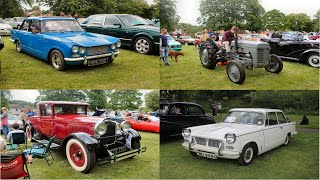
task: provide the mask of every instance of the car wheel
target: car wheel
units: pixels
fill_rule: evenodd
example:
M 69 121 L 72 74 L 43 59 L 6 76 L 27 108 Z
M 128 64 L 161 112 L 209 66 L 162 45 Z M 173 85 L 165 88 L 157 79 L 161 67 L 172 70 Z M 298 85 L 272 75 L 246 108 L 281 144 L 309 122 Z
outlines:
M 21 45 L 20 41 L 16 41 L 16 50 L 19 54 L 20 53 L 22 52 Z
M 26 125 L 26 129 L 25 127 L 26 131 L 27 139 L 29 142 L 35 142 L 35 139 L 43 139 L 43 137 L 37 130 L 33 129 L 32 129 L 30 125 Z
M 238 160 L 238 163 L 243 166 L 245 166 L 251 164 L 252 161 L 254 156 L 254 149 L 252 145 L 251 144 L 247 144 L 243 149 L 241 154 Z
M 308 65 L 312 66 L 313 67 L 319 68 L 320 66 L 320 58 L 319 54 L 310 54 L 308 57 L 307 61 Z
M 32 137 L 33 139 L 33 135 L 31 129 L 29 125 L 26 126 L 26 131 L 27 139 L 30 143 L 31 142 L 33 141 Z
M 241 63 L 236 60 L 233 60 L 229 62 L 227 66 L 227 74 L 229 79 L 233 82 L 237 84 L 242 84 L 245 80 L 245 70 Z
M 284 145 L 287 146 L 289 143 L 290 139 L 290 135 L 288 134 L 287 133 Z
M 85 173 L 89 172 L 94 166 L 96 161 L 96 156 L 94 151 L 93 150 L 89 150 L 84 144 L 77 139 L 73 138 L 67 142 L 66 149 L 66 153 L 69 164 L 77 171 Z
M 147 37 L 140 37 L 136 39 L 134 43 L 134 47 L 135 51 L 136 51 L 142 54 L 151 54 L 153 50 L 153 48 L 152 41 Z
M 66 64 L 63 56 L 61 52 L 57 50 L 53 50 L 50 55 L 50 61 L 52 65 L 56 70 L 61 71 L 65 70 L 66 66 Z
M 281 57 L 280 59 L 277 55 L 271 54 L 270 56 L 270 60 L 269 64 L 265 67 L 266 71 L 273 73 L 280 73 L 282 71 L 283 67 L 283 63 L 281 59 Z
M 215 53 L 216 53 L 212 46 L 209 42 L 207 42 L 202 45 L 204 46 L 203 48 L 199 47 L 201 48 L 200 53 L 200 59 L 202 66 L 208 69 L 214 69 L 216 67 L 217 61 L 217 57 Z
M 137 138 L 133 139 L 132 138 L 131 144 L 131 148 L 134 149 L 139 149 L 141 145 L 140 144 L 140 140 Z

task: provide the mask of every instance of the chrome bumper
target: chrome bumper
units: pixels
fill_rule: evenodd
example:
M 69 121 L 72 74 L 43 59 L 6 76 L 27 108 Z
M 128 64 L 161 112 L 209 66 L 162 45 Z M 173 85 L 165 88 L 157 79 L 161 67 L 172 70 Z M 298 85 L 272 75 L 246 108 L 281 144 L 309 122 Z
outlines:
M 15 43 L 15 40 L 11 38 L 8 40 L 12 42 Z
M 87 56 L 75 58 L 64 58 L 65 61 L 75 62 L 78 61 L 84 61 L 94 59 L 104 58 L 106 57 L 115 56 L 121 53 L 119 51 L 112 53 L 104 54 L 92 56 L 85 57 Z
M 146 145 L 145 147 L 133 150 L 118 154 L 114 155 L 112 155 L 104 159 L 100 159 L 99 162 L 99 164 L 110 163 L 114 163 L 114 162 L 129 158 L 145 152 L 146 150 Z

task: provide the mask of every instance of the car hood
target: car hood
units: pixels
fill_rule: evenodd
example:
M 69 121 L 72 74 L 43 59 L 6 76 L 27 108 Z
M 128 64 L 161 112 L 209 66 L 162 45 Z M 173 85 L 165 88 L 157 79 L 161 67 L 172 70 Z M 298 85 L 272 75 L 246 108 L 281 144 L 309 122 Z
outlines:
M 262 128 L 262 126 L 249 125 L 242 124 L 228 123 L 219 123 L 217 124 L 213 124 L 209 125 L 199 126 L 188 128 L 191 129 L 191 135 L 193 136 L 209 138 L 218 139 L 224 139 L 226 133 L 232 133 L 238 136 L 249 133 L 261 130 Z
M 2 29 L 7 28 L 8 29 L 12 29 L 12 27 L 8 24 L 0 23 L 0 28 Z
M 97 34 L 93 33 L 83 32 L 47 32 L 49 33 L 44 33 L 45 36 L 50 39 L 62 42 L 68 43 L 72 45 L 76 45 L 86 47 L 99 46 L 108 45 L 116 43 L 119 39 L 115 37 Z

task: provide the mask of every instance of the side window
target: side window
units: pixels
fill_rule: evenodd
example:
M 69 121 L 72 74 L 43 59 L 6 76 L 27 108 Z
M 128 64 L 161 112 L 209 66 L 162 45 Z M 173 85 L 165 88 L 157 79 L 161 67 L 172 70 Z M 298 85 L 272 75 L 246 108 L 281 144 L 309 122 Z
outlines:
M 35 33 L 40 33 L 41 31 L 41 24 L 40 26 L 41 22 L 38 20 L 33 20 L 31 23 L 31 25 L 28 31 L 31 32 L 33 28 L 34 30 Z
M 184 106 L 172 106 L 169 113 L 171 115 L 185 115 L 186 113 L 186 107 Z
M 102 25 L 104 20 L 104 16 L 96 16 L 94 17 L 93 17 L 89 23 L 89 24 Z
M 269 126 L 276 125 L 278 124 L 277 117 L 275 112 L 271 112 L 269 113 L 268 114 Z
M 51 105 L 47 104 L 43 104 L 45 105 L 41 105 L 40 108 L 41 116 L 51 116 L 52 114 L 52 112 Z
M 31 20 L 25 20 L 22 25 L 20 29 L 21 30 L 28 31 L 29 29 Z
M 281 112 L 277 112 L 277 116 L 278 118 L 279 124 L 287 123 L 287 121 L 283 113 Z
M 196 106 L 189 106 L 188 109 L 188 114 L 193 115 L 199 115 L 203 114 L 203 113 L 202 109 Z
M 108 26 L 116 26 L 113 24 L 120 24 L 120 22 L 116 16 L 112 15 L 108 15 L 105 20 L 105 24 L 103 25 Z

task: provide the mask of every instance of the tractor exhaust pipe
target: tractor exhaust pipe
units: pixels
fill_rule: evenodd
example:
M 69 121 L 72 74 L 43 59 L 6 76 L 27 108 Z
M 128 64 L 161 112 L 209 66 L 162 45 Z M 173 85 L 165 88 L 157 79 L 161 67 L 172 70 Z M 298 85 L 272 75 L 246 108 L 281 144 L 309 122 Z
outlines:
M 237 18 L 235 18 L 235 28 L 236 26 L 235 35 L 235 49 L 237 52 L 238 48 L 238 29 L 237 22 Z

